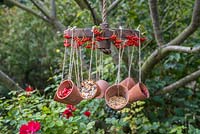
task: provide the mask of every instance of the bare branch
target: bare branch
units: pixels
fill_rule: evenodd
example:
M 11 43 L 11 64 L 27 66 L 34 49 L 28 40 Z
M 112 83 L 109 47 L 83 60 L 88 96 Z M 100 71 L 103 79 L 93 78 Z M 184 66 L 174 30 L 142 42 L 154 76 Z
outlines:
M 98 16 L 96 12 L 91 6 L 87 0 L 75 0 L 75 1 L 81 9 L 87 9 L 91 12 L 93 19 L 95 25 L 99 25 L 101 22 L 101 20 Z
M 46 17 L 50 19 L 51 17 L 48 12 L 39 1 L 31 0 L 32 3 L 36 6 L 38 10 L 42 12 Z
M 159 17 L 157 6 L 157 0 L 149 0 L 149 5 L 151 17 L 154 31 L 156 41 L 159 46 L 163 45 L 164 40 L 163 39 L 162 32 L 160 28 Z
M 199 70 L 195 72 L 194 72 L 191 74 L 186 76 L 172 84 L 163 88 L 163 89 L 157 92 L 156 95 L 163 94 L 171 91 L 181 87 L 187 84 L 192 81 L 196 80 L 196 79 L 200 78 L 200 70 Z
M 181 33 L 174 39 L 167 44 L 169 45 L 180 45 L 182 43 L 191 35 L 199 28 L 200 24 L 200 0 L 196 0 L 195 3 L 193 12 L 191 21 L 189 26 Z
M 112 10 L 118 6 L 118 4 L 123 0 L 116 0 L 108 7 L 107 12 L 108 15 Z
M 179 46 L 168 46 L 164 48 L 166 51 L 173 51 L 180 52 L 191 53 L 195 53 L 200 52 L 200 46 L 195 47 L 191 47 Z
M 52 18 L 54 18 L 55 20 L 56 16 L 56 5 L 55 0 L 51 0 L 51 14 Z
M 13 81 L 10 77 L 0 70 L 0 83 L 3 83 L 5 87 L 9 89 L 10 90 L 23 90 L 18 84 Z
M 189 26 L 173 40 L 166 44 L 165 46 L 176 45 L 180 45 L 182 43 L 191 35 L 199 28 L 200 24 L 200 0 L 196 0 L 195 3 L 192 17 L 191 22 Z M 160 51 L 157 51 L 160 49 L 156 49 L 147 59 L 142 66 L 142 76 L 144 80 L 145 78 L 150 71 L 151 73 L 151 71 L 156 64 L 160 62 L 163 58 L 167 56 L 170 51 L 168 51 L 162 47 Z
M 9 0 L 7 1 L 18 7 L 19 8 L 20 8 L 34 15 L 39 18 L 43 19 L 44 21 L 49 22 L 49 21 L 46 17 L 39 14 L 33 10 L 29 8 L 28 8 L 22 4 L 21 4 L 18 2 L 14 0 Z

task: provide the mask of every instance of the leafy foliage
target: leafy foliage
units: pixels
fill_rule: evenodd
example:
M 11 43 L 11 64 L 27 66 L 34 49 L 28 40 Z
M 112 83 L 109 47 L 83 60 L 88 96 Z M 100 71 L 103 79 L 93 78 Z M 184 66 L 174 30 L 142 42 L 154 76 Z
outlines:
M 41 121 L 42 133 L 75 133 L 139 133 L 143 134 L 160 133 L 170 133 L 175 134 L 187 133 L 191 134 L 200 133 L 200 99 L 200 87 L 200 79 L 174 91 L 161 96 L 154 96 L 155 92 L 185 76 L 199 68 L 200 62 L 200 55 L 172 53 L 158 64 L 152 71 L 145 83 L 151 93 L 151 97 L 148 101 L 135 102 L 121 112 L 117 112 L 107 107 L 103 100 L 82 101 L 77 107 L 78 109 L 74 112 L 74 116 L 67 119 L 62 116 L 62 113 L 65 109 L 65 105 L 52 101 L 55 91 L 61 80 L 61 64 L 63 57 L 63 43 L 62 34 L 58 32 L 41 20 L 11 5 L 7 7 L 0 5 L 0 62 L 0 69 L 5 72 L 21 85 L 29 84 L 42 92 L 37 91 L 29 96 L 24 92 L 21 93 L 15 92 L 10 93 L 8 98 L 0 98 L 0 129 L 2 133 L 18 133 L 20 125 L 26 123 L 31 120 Z M 153 33 L 149 12 L 148 2 L 144 0 L 132 0 L 130 1 L 124 1 L 119 4 L 117 8 L 112 11 L 108 19 L 109 23 L 112 27 L 117 27 L 120 25 L 130 28 L 137 28 L 140 24 L 142 32 L 148 39 L 146 43 L 142 47 L 142 61 L 146 60 L 151 53 L 157 48 Z M 165 43 L 168 42 L 182 32 L 182 31 L 190 22 L 192 8 L 194 0 L 158 0 L 161 25 L 163 30 Z M 91 16 L 89 10 L 81 10 L 74 1 L 66 0 L 68 1 L 57 0 L 57 12 L 59 20 L 66 26 L 89 27 L 93 25 Z M 104 74 L 103 78 L 113 84 L 116 77 L 116 66 L 114 60 L 109 56 L 105 56 Z M 184 42 L 182 46 L 196 46 L 200 43 L 199 40 L 200 30 L 199 30 Z M 137 73 L 138 69 L 138 52 L 136 48 L 133 62 L 134 68 L 133 70 Z M 99 8 L 100 2 L 96 0 L 91 0 L 91 5 L 99 12 L 102 10 Z M 84 50 L 83 55 L 86 64 L 89 63 L 89 52 Z M 127 70 L 123 62 L 121 75 L 123 78 L 127 76 Z M 88 118 L 82 114 L 88 109 L 92 115 Z M 26 6 L 34 7 L 29 1 L 24 1 Z M 1 84 L 0 90 L 4 90 L 6 95 L 8 91 Z M 45 4 L 50 8 L 49 1 L 44 0 Z M 67 58 L 67 63 L 69 62 L 69 58 Z M 137 78 L 137 74 L 133 75 Z M 87 71 L 84 71 L 85 76 Z M 107 1 L 111 3 L 112 0 Z

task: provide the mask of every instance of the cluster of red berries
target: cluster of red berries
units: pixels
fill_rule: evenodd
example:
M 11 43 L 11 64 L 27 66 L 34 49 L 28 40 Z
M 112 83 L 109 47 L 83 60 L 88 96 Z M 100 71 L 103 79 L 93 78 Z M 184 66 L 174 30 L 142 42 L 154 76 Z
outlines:
M 136 35 L 132 35 L 126 36 L 126 39 L 124 40 L 119 39 L 117 36 L 117 35 L 114 34 L 107 38 L 100 35 L 103 33 L 96 28 L 94 28 L 92 32 L 94 33 L 95 37 L 95 41 L 92 41 L 92 38 L 86 37 L 81 38 L 75 37 L 73 39 L 76 43 L 76 45 L 72 45 L 74 46 L 73 47 L 77 48 L 84 45 L 85 44 L 87 44 L 83 47 L 90 49 L 97 49 L 97 45 L 96 41 L 100 42 L 106 40 L 111 40 L 116 48 L 124 48 L 130 46 L 134 46 L 138 47 L 140 45 L 139 42 L 140 41 L 141 43 L 145 41 L 147 39 L 145 38 L 140 38 Z M 66 38 L 65 42 L 64 40 L 64 46 L 66 47 L 70 47 L 71 45 L 72 47 L 71 42 L 69 42 L 72 37 L 66 34 L 65 33 L 64 38 Z

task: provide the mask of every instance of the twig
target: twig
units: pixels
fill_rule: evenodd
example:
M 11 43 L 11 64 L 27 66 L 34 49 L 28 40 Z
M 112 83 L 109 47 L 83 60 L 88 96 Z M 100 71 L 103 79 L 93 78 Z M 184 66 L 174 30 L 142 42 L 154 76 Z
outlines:
M 200 70 L 199 70 L 195 72 L 193 72 L 193 73 L 186 76 L 172 84 L 165 87 L 161 90 L 160 90 L 155 94 L 158 95 L 163 94 L 171 91 L 181 87 L 192 81 L 193 81 L 199 78 L 200 76 Z
M 108 14 L 114 9 L 118 6 L 119 3 L 123 1 L 124 0 L 116 0 L 108 7 L 107 11 L 107 15 Z
M 48 22 L 49 22 L 49 18 L 48 20 L 46 17 L 39 14 L 33 10 L 29 8 L 28 8 L 22 4 L 14 0 L 9 0 L 7 1 L 18 7 L 36 16 L 39 18 L 40 18 L 45 21 Z

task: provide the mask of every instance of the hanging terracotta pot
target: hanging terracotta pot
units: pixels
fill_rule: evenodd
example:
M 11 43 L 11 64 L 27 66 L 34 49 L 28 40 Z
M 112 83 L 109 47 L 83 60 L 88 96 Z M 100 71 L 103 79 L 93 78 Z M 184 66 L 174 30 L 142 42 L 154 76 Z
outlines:
M 120 82 L 120 84 L 128 88 L 129 91 L 135 84 L 136 86 L 136 83 L 133 78 L 129 77 L 127 77 L 127 78 Z
M 54 100 L 62 103 L 67 104 L 75 105 L 79 103 L 83 98 L 81 97 L 75 84 L 70 80 L 66 80 L 62 82 L 59 86 L 54 97 Z
M 98 89 L 96 89 L 101 91 L 99 92 L 101 93 L 97 94 L 96 98 L 103 98 L 106 90 L 109 86 L 108 82 L 107 82 L 104 80 L 99 80 L 95 83 L 98 85 Z
M 104 95 L 105 90 L 109 87 L 109 85 L 106 81 L 102 80 L 97 80 L 99 81 L 95 82 L 91 80 L 87 80 L 87 81 L 82 82 L 82 86 L 80 90 L 79 91 L 82 98 L 87 99 L 91 99 L 96 97 L 97 98 L 102 98 Z
M 135 102 L 133 101 L 143 100 L 147 98 L 149 98 L 149 92 L 146 86 L 142 83 L 137 83 L 136 85 L 132 87 L 129 91 L 129 102 Z
M 127 105 L 129 98 L 127 86 L 126 88 L 125 86 L 118 84 L 111 86 L 106 90 L 105 95 L 105 99 L 108 106 L 113 109 L 118 110 L 122 109 L 123 108 Z

